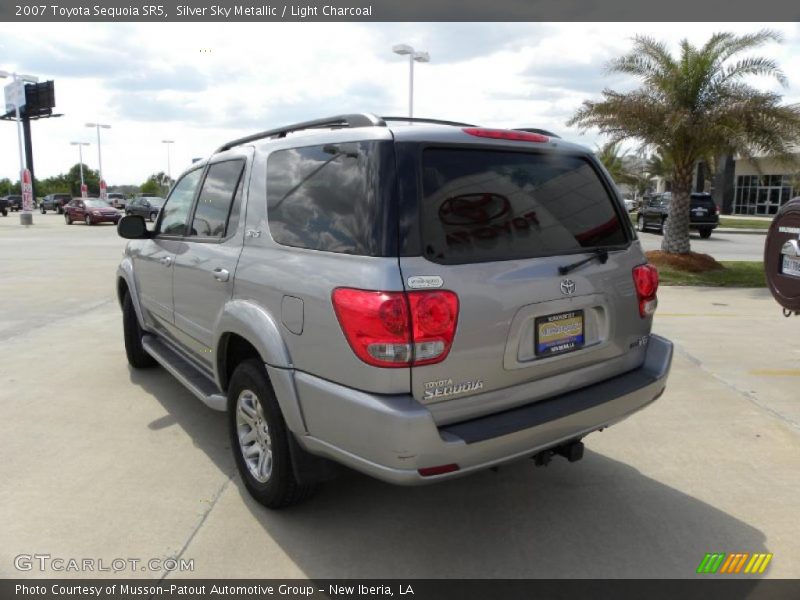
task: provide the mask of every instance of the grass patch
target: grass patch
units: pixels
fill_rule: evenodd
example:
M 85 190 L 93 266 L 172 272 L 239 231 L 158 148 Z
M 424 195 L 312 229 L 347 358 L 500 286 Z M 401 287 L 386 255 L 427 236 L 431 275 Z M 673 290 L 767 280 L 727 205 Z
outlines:
M 721 269 L 702 272 L 692 272 L 682 271 L 670 266 L 658 266 L 660 285 L 689 286 L 736 287 L 766 287 L 766 282 L 763 261 L 720 261 Z
M 731 218 L 724 216 L 720 216 L 719 227 L 721 228 L 740 229 L 751 229 L 768 230 L 771 224 L 771 219 L 747 219 Z M 638 212 L 628 213 L 631 223 L 635 226 Z
M 771 219 L 733 219 L 722 216 L 720 218 L 720 227 L 724 228 L 745 229 L 756 229 L 767 230 L 771 224 Z
M 650 263 L 657 267 L 661 285 L 690 286 L 736 287 L 766 287 L 766 282 L 763 261 L 716 261 L 711 255 L 692 252 L 687 254 L 671 254 L 660 251 L 648 251 L 646 255 Z

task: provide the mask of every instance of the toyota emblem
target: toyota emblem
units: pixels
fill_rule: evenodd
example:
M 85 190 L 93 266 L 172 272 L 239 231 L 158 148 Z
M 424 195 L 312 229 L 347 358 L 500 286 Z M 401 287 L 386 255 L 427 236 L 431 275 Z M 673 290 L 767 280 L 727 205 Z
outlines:
M 570 279 L 565 279 L 561 281 L 560 287 L 561 291 L 564 295 L 571 295 L 575 293 L 576 285 L 574 281 Z

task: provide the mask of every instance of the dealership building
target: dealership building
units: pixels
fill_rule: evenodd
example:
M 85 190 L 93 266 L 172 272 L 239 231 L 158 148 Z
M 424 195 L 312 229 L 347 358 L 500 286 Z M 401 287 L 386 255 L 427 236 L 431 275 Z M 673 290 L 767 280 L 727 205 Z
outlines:
M 800 195 L 800 152 L 795 165 L 785 163 L 770 157 L 760 157 L 753 159 L 738 157 L 728 157 L 722 161 L 715 176 L 710 190 L 708 189 L 703 165 L 699 165 L 695 173 L 695 191 L 710 191 L 723 214 L 766 216 L 775 215 L 781 206 L 791 199 Z M 655 193 L 670 190 L 670 185 L 661 178 L 655 178 Z
M 733 214 L 769 216 L 776 214 L 779 208 L 790 199 L 800 195 L 800 168 L 785 164 L 770 158 L 762 158 L 757 160 L 758 164 L 751 160 L 740 158 L 735 160 L 734 183 L 733 196 L 731 206 Z

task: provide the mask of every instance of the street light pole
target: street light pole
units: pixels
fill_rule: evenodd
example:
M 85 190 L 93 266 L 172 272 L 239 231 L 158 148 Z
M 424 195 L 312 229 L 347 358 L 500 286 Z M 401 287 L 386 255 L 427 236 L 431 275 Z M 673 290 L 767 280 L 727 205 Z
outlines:
M 405 44 L 397 44 L 392 47 L 393 52 L 399 55 L 409 55 L 409 118 L 413 118 L 413 105 L 414 83 L 414 62 L 430 62 L 430 56 L 428 52 L 422 51 L 417 51 L 409 45 Z
M 171 175 L 170 149 L 171 144 L 173 144 L 175 140 L 162 140 L 162 144 L 166 144 L 167 152 L 168 171 L 167 171 L 169 187 L 171 190 L 171 184 L 172 180 Z
M 28 82 L 33 83 L 38 83 L 38 77 L 26 75 L 0 70 L 0 78 L 4 78 L 11 77 L 14 86 L 21 82 L 22 87 L 14 90 L 14 98 L 15 116 L 17 124 L 17 131 L 19 155 L 20 175 L 20 191 L 24 194 L 23 188 L 25 176 L 25 164 L 23 147 L 22 124 L 20 112 L 20 94 L 24 95 L 24 83 Z M 23 210 L 20 216 L 20 223 L 23 225 L 33 225 L 32 212 L 23 204 Z
M 71 146 L 72 145 L 78 146 L 79 152 L 79 165 L 81 188 L 81 197 L 85 197 L 85 188 L 83 168 L 82 149 L 83 146 L 87 146 L 91 145 L 87 142 L 70 142 Z
M 108 124 L 94 123 L 86 123 L 86 127 L 92 127 L 96 128 L 97 135 L 98 155 L 99 177 L 101 181 L 104 181 L 102 163 L 101 147 L 101 143 L 100 128 L 109 129 L 112 127 Z M 101 194 L 102 192 L 102 185 L 101 187 Z

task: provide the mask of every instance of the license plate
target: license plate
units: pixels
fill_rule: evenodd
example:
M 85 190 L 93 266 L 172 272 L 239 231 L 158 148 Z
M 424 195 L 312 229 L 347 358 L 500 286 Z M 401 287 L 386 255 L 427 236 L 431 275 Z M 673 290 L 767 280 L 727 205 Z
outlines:
M 782 273 L 785 275 L 795 277 L 800 277 L 800 259 L 794 258 L 784 255 L 782 262 Z
M 574 351 L 584 346 L 584 317 L 583 310 L 555 314 L 536 318 L 535 323 L 535 351 L 537 356 L 549 356 Z

